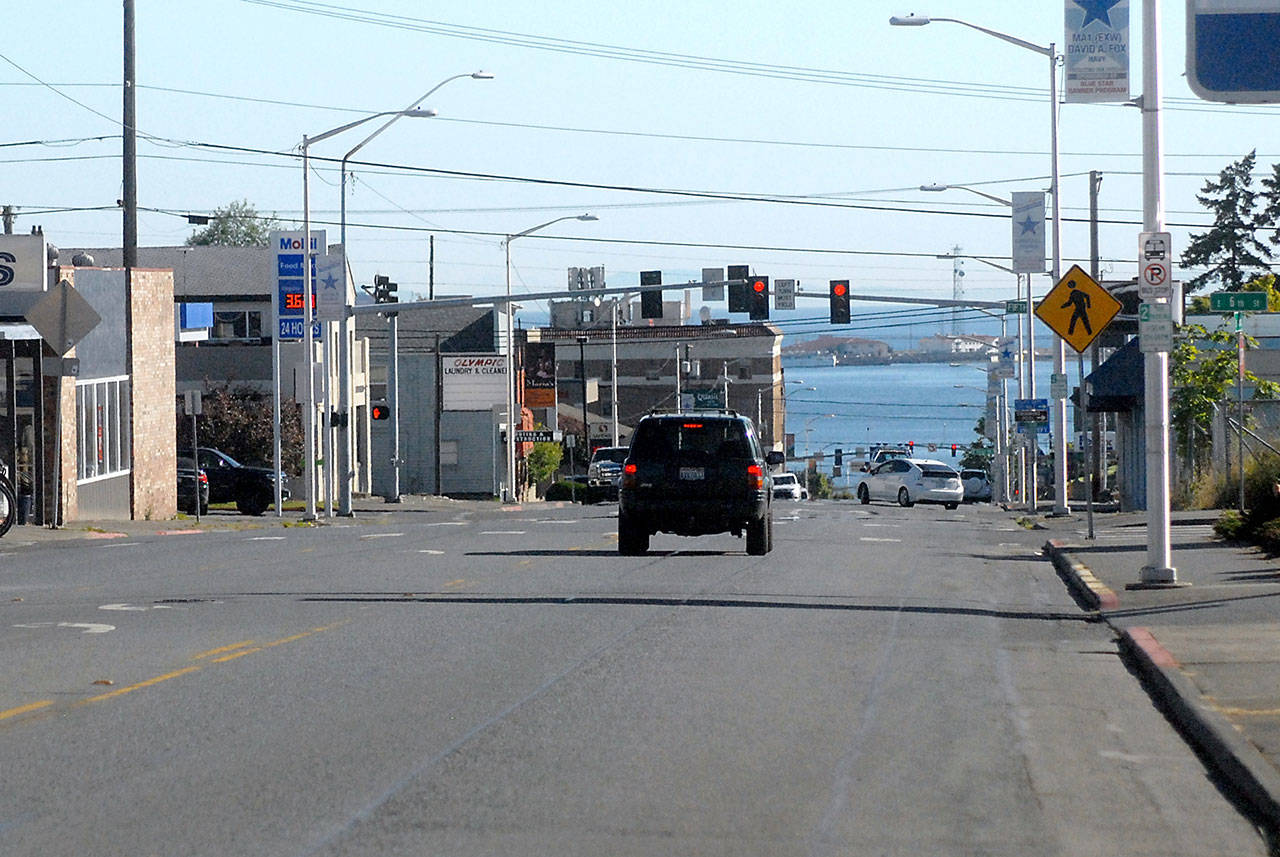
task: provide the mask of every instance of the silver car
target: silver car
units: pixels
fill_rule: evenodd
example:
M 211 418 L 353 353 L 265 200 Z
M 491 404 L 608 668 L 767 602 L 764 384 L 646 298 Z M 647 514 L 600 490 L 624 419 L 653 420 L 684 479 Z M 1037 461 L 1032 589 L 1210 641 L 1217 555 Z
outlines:
M 942 504 L 948 509 L 955 509 L 964 500 L 964 489 L 958 473 L 949 466 L 940 461 L 929 459 L 897 458 L 882 463 L 869 472 L 858 487 L 857 495 L 860 502 L 866 504 L 874 500 L 895 501 L 905 508 L 918 503 Z

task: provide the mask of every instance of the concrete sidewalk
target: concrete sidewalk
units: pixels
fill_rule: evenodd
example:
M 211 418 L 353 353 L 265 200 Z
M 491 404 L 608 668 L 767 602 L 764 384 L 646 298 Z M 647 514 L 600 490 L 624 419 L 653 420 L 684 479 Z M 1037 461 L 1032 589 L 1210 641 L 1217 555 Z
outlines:
M 1095 539 L 1088 539 L 1084 515 L 1036 519 L 1036 526 L 1050 533 L 1044 549 L 1083 605 L 1094 610 L 1117 631 L 1125 656 L 1192 743 L 1253 809 L 1259 821 L 1280 833 L 1280 559 L 1272 559 L 1253 548 L 1222 542 L 1212 530 L 1216 512 L 1175 513 L 1171 532 L 1172 560 L 1181 587 L 1152 589 L 1138 586 L 1146 559 L 1146 521 L 1144 513 L 1095 514 Z

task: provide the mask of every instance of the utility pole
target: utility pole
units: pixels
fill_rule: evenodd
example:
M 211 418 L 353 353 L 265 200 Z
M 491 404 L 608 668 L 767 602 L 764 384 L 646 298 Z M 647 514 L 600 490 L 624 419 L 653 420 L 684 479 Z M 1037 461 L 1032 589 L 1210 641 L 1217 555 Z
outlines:
M 4 205 L 0 215 L 3 219 L 3 233 L 7 235 L 13 234 L 14 221 L 15 219 L 13 205 Z
M 123 266 L 126 270 L 126 279 L 130 276 L 129 270 L 137 266 L 137 193 L 136 170 L 136 92 L 134 0 L 124 0 L 123 7 L 124 11 L 123 124 L 123 199 Z

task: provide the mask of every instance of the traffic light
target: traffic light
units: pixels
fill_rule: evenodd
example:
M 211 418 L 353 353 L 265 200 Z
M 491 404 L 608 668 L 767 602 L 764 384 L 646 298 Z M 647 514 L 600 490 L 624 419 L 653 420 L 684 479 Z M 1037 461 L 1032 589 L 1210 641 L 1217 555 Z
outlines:
M 658 289 L 642 289 L 641 294 L 641 317 L 647 319 L 663 317 L 662 304 L 662 290 Z M 662 282 L 661 271 L 641 271 L 640 276 L 640 286 L 660 286 Z
M 370 414 L 372 421 L 382 421 L 390 418 L 390 406 L 385 403 L 376 403 L 371 406 Z
M 830 281 L 830 324 L 850 324 L 849 280 Z
M 842 476 L 842 448 L 836 448 L 834 451 L 834 460 L 832 472 L 832 477 L 838 477 Z
M 953 443 L 951 446 L 951 454 L 953 458 L 957 457 L 957 451 L 958 445 Z
M 375 303 L 387 303 L 398 302 L 398 296 L 395 294 L 398 289 L 398 284 L 390 281 L 388 276 L 384 275 L 374 275 L 373 294 Z
M 750 300 L 747 283 L 749 276 L 749 266 L 745 265 L 728 266 L 727 272 L 728 288 L 728 312 L 748 312 L 750 308 Z
M 767 320 L 769 316 L 769 278 L 765 276 L 757 276 L 749 279 L 749 319 L 754 320 Z

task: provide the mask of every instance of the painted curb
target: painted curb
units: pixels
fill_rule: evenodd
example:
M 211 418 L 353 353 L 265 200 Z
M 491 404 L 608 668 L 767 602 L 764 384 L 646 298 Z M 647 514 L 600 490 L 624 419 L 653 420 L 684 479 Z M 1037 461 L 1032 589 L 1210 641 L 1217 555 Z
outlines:
M 1274 830 L 1280 829 L 1280 773 L 1223 715 L 1206 703 L 1198 688 L 1182 670 L 1176 660 L 1145 627 L 1135 627 L 1121 631 L 1121 648 L 1149 684 L 1174 721 L 1213 768 L 1223 776 L 1260 817 Z
M 1119 605 L 1119 600 L 1114 591 L 1101 582 L 1088 568 L 1066 552 L 1066 544 L 1060 540 L 1050 539 L 1045 543 L 1044 550 L 1048 553 L 1057 569 L 1067 580 L 1072 589 L 1076 591 L 1086 603 L 1096 610 L 1116 609 Z

